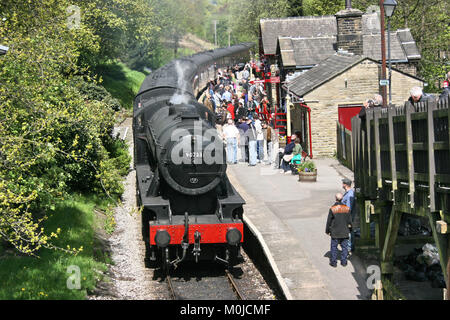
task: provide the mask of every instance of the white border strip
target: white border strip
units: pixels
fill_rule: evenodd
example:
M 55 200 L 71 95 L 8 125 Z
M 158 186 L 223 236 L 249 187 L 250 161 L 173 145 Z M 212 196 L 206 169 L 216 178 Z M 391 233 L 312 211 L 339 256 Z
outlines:
M 283 293 L 287 300 L 293 300 L 291 293 L 284 280 L 278 268 L 274 259 L 270 252 L 270 251 L 261 234 L 254 225 L 249 218 L 249 217 L 244 214 L 243 219 L 249 228 L 252 233 L 254 234 L 261 245 L 264 253 L 268 260 L 270 265 L 273 270 L 279 284 L 283 292 Z

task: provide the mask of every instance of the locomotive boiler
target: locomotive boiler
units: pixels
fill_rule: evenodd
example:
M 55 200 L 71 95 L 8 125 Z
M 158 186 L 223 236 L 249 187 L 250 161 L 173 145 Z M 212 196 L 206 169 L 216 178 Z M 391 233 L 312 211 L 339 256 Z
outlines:
M 253 44 L 241 44 L 232 47 L 199 53 L 187 58 L 176 59 L 146 77 L 134 101 L 133 121 L 134 143 L 134 163 L 136 171 L 138 204 L 142 210 L 142 235 L 146 245 L 146 264 L 150 266 L 175 267 L 181 262 L 187 260 L 216 260 L 232 266 L 241 259 L 240 248 L 243 242 L 243 200 L 233 187 L 227 177 L 224 145 L 215 128 L 215 114 L 196 100 L 210 79 L 216 77 L 217 69 L 249 60 L 249 51 Z

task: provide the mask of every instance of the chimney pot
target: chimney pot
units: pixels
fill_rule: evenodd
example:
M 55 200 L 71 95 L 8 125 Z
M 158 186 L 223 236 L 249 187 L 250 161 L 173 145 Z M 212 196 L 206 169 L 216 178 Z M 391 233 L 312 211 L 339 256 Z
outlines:
M 347 9 L 351 9 L 352 8 L 351 5 L 351 0 L 346 0 L 345 4 L 346 8 Z

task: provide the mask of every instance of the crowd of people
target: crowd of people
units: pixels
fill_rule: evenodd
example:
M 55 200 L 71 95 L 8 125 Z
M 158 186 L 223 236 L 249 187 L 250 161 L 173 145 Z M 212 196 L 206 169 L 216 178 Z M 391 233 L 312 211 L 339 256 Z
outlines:
M 274 127 L 274 118 L 277 106 L 272 106 L 267 96 L 263 81 L 255 77 L 251 64 L 247 63 L 224 69 L 218 69 L 217 79 L 211 79 L 203 98 L 203 104 L 216 114 L 216 128 L 226 144 L 227 164 L 247 163 L 251 166 L 255 166 L 259 163 L 264 163 L 278 168 L 279 164 L 276 160 L 278 153 L 278 134 Z

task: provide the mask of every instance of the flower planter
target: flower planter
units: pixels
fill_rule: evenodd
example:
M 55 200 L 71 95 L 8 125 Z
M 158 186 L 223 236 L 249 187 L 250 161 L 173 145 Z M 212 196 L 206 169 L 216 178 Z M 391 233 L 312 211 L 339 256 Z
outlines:
M 317 170 L 316 170 L 312 172 L 299 172 L 299 181 L 306 182 L 316 182 L 317 178 Z

